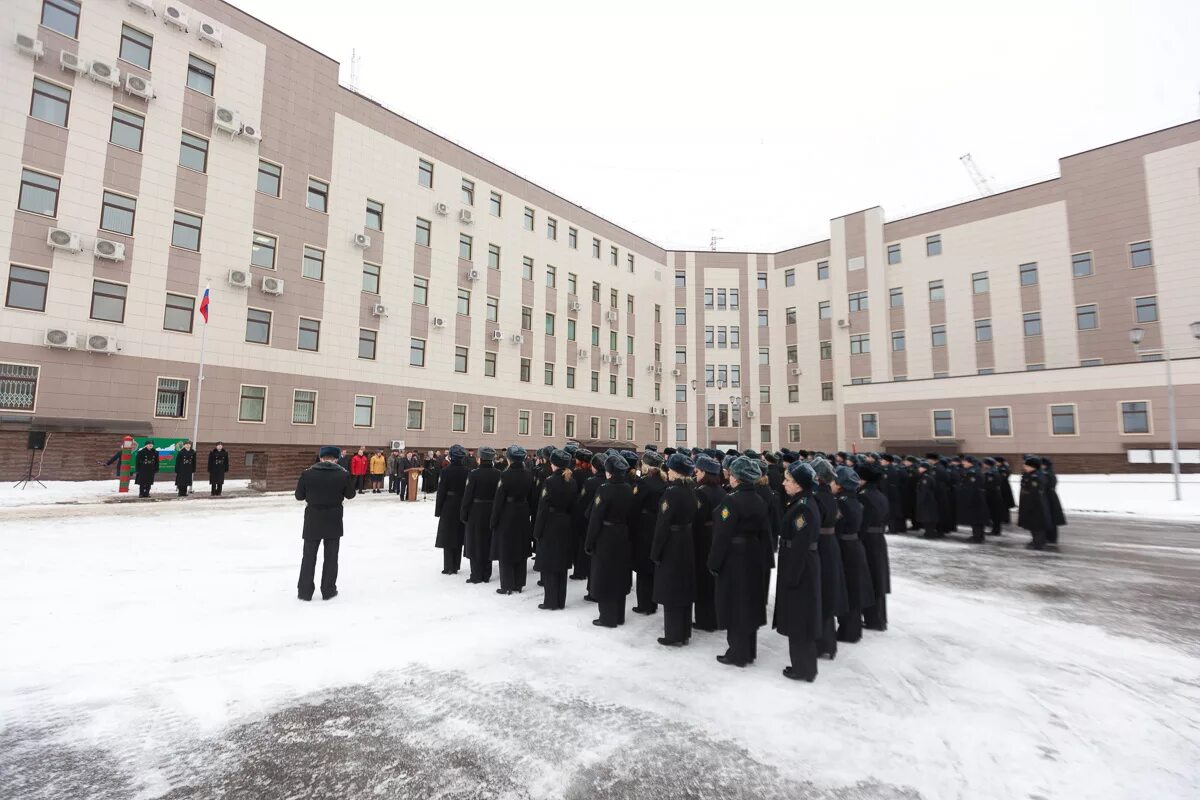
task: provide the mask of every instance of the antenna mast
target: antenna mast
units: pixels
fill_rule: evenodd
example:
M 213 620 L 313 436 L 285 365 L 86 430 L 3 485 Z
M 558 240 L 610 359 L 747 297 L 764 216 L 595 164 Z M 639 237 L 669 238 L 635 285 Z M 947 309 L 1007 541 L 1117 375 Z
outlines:
M 968 153 L 960 157 L 960 159 L 981 196 L 988 196 L 995 192 L 974 161 L 971 154 Z
M 710 250 L 714 252 L 718 250 L 718 242 L 723 240 L 723 237 L 717 236 L 717 229 L 711 229 Z
M 350 65 L 350 88 L 357 92 L 359 80 L 359 71 L 360 57 L 358 57 L 355 49 L 352 49 L 352 53 Z

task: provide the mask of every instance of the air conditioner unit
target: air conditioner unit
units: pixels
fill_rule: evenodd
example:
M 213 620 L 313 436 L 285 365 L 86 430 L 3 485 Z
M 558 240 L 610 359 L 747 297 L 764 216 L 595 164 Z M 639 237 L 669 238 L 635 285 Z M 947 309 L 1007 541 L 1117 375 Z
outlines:
M 261 291 L 264 293 L 278 296 L 283 294 L 285 282 L 281 279 L 274 277 L 264 276 L 261 281 Z
M 95 60 L 89 63 L 87 74 L 93 81 L 115 87 L 120 86 L 120 72 L 118 68 L 113 65 L 103 61 Z
M 849 323 L 847 319 L 840 319 L 836 321 L 839 328 L 845 328 L 849 326 Z
M 436 202 L 434 205 L 434 209 L 435 213 L 439 214 L 444 216 L 448 214 L 448 205 L 443 202 Z
M 570 311 L 577 312 L 581 310 L 581 305 L 579 301 L 571 301 L 569 307 Z
M 660 415 L 664 417 L 668 415 L 668 409 L 664 407 L 660 409 Z
M 15 39 L 16 48 L 21 54 L 33 57 L 36 60 L 44 56 L 44 46 L 43 42 L 27 34 L 17 33 Z
M 371 244 L 371 237 L 364 233 L 355 233 L 353 236 L 352 241 L 355 246 L 365 249 L 370 248 Z
M 157 16 L 151 0 L 126 0 L 129 6 L 152 16 Z
M 473 224 L 473 214 L 471 210 L 463 208 L 465 209 L 460 209 L 458 217 L 460 221 L 465 224 Z
M 258 125 L 246 124 L 242 124 L 238 134 L 242 138 L 256 142 L 261 141 L 262 137 L 261 133 L 261 129 Z
M 617 310 L 609 310 L 606 315 L 609 321 L 617 321 L 619 317 Z
M 71 71 L 80 74 L 86 73 L 88 68 L 87 61 L 75 53 L 64 50 L 60 52 L 60 65 L 62 69 Z
M 94 244 L 94 255 L 99 258 L 116 262 L 125 261 L 125 244 L 105 239 L 97 239 Z
M 48 230 L 47 239 L 47 244 L 52 248 L 65 250 L 72 253 L 78 253 L 83 251 L 81 235 L 62 229 L 56 228 L 52 228 Z
M 44 333 L 44 343 L 47 347 L 63 349 L 75 349 L 78 345 L 78 335 L 75 331 L 53 328 L 47 328 Z
M 791 374 L 794 376 L 798 376 L 802 374 L 802 372 L 800 368 L 796 367 L 791 369 Z
M 404 450 L 405 440 L 392 440 L 390 449 L 400 451 Z
M 119 352 L 119 346 L 117 340 L 112 335 L 96 334 L 88 334 L 86 337 L 86 349 L 91 352 L 95 352 L 109 354 L 114 354 Z
M 613 362 L 618 365 L 623 365 L 624 361 L 623 357 L 619 355 L 613 357 Z
M 654 369 L 653 365 L 648 365 L 647 368 L 647 373 L 652 374 L 654 373 Z
M 188 32 L 188 17 L 185 11 L 179 6 L 172 4 L 166 4 L 163 10 L 163 20 L 165 24 L 171 25 L 185 32 Z
M 213 125 L 216 130 L 233 135 L 240 134 L 242 128 L 239 114 L 234 109 L 218 105 L 214 108 Z
M 491 336 L 492 341 L 499 341 L 503 340 L 504 336 L 503 332 L 498 329 L 492 331 Z
M 223 43 L 222 39 L 223 33 L 221 29 L 210 22 L 204 21 L 199 24 L 198 36 L 200 39 L 218 47 L 222 47 Z
M 522 344 L 524 341 L 524 335 L 519 333 L 512 336 L 512 340 L 514 344 Z
M 466 276 L 467 280 L 472 281 L 478 281 L 480 277 L 480 274 L 478 270 L 473 269 L 466 272 Z
M 124 88 L 127 93 L 148 100 L 152 99 L 154 95 L 151 84 L 143 77 L 130 73 L 126 73 L 124 80 Z
M 613 357 L 608 353 L 603 353 L 600 357 L 600 361 L 603 363 L 610 363 Z
M 375 303 L 372 307 L 371 314 L 376 317 L 388 317 L 387 308 L 383 303 Z
M 752 410 L 747 410 L 746 413 L 747 418 L 753 418 L 757 415 L 755 411 L 751 409 Z
M 658 414 L 659 410 L 657 406 L 651 406 L 649 412 L 649 413 L 653 415 Z
M 673 369 L 670 374 L 674 377 L 680 377 L 682 374 L 681 370 L 677 369 Z
M 436 316 L 431 319 L 431 323 L 433 327 L 438 328 L 443 328 L 446 326 L 446 322 L 445 318 Z
M 227 281 L 229 285 L 238 288 L 250 288 L 252 281 L 252 276 L 248 270 L 240 269 L 230 269 L 227 274 Z
M 661 365 L 655 365 L 654 369 L 654 373 L 657 375 L 661 375 L 663 370 Z
M 585 348 L 580 348 L 577 354 L 579 358 L 586 358 L 589 354 L 589 350 Z

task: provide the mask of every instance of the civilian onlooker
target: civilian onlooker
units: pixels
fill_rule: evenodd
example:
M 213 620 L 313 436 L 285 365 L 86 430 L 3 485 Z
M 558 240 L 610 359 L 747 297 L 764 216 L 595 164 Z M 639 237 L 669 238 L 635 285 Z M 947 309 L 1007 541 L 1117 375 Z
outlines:
M 360 446 L 357 452 L 350 458 L 350 473 L 353 479 L 356 492 L 361 493 L 365 490 L 369 464 L 369 460 L 366 454 L 364 446 Z
M 370 457 L 369 465 L 372 493 L 382 493 L 383 479 L 387 469 L 387 461 L 381 450 L 377 452 Z
M 388 474 L 389 478 L 388 493 L 401 494 L 401 484 L 403 480 L 402 471 L 403 466 L 402 459 L 399 450 L 393 449 L 388 459 Z

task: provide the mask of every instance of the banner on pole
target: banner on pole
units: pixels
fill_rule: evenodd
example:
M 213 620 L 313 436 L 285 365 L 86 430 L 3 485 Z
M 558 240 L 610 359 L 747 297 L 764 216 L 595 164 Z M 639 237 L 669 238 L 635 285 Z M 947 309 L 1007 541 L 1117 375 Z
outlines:
M 160 473 L 175 473 L 175 457 L 178 450 L 183 443 L 191 440 L 187 438 L 138 437 L 134 439 L 136 451 L 144 447 L 147 442 L 153 442 L 158 453 Z

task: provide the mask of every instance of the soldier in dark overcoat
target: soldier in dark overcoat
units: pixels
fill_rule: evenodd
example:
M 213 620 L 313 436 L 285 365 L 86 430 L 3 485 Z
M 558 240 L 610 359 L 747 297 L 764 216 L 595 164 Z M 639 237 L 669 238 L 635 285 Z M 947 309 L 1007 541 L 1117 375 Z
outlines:
M 915 526 L 923 529 L 923 538 L 942 538 L 938 523 L 941 506 L 939 499 L 939 485 L 929 463 L 921 460 L 917 465 L 918 476 L 915 488 L 915 507 L 913 519 Z
M 492 528 L 491 559 L 498 562 L 501 584 L 496 594 L 507 595 L 522 592 L 526 582 L 528 560 L 532 552 L 533 535 L 530 508 L 530 497 L 533 492 L 534 474 L 525 466 L 526 450 L 518 445 L 511 445 L 505 452 L 510 466 L 501 474 L 492 505 L 490 523 Z
M 175 482 L 178 492 L 178 496 L 187 496 L 191 487 L 196 466 L 197 455 L 190 442 L 184 442 L 176 453 L 175 464 Z
M 632 483 L 634 498 L 634 508 L 630 523 L 634 538 L 634 558 L 636 603 L 633 609 L 635 613 L 650 615 L 657 612 L 657 605 L 654 600 L 655 567 L 650 556 L 651 545 L 654 538 L 660 501 L 667 484 L 661 470 L 665 460 L 663 455 L 655 451 L 646 451 L 641 458 L 643 475 Z
M 837 652 L 836 619 L 846 614 L 849 608 L 844 567 L 842 562 L 841 549 L 836 536 L 837 501 L 830 488 L 836 478 L 832 466 L 825 458 L 813 458 L 810 464 L 819 481 L 813 490 L 813 498 L 818 507 L 821 527 L 818 542 L 818 554 L 821 566 L 822 620 L 821 634 L 818 640 L 818 655 L 833 659 Z
M 693 522 L 696 586 L 694 609 L 695 616 L 694 627 L 709 632 L 718 630 L 719 622 L 716 615 L 715 596 L 715 583 L 706 563 L 711 547 L 715 511 L 722 503 L 726 493 L 721 484 L 722 471 L 720 462 L 710 456 L 704 455 L 698 457 L 695 463 L 698 474 L 697 491 L 698 510 Z
M 980 474 L 984 489 L 985 502 L 987 506 L 990 526 L 987 535 L 998 536 L 1002 534 L 1003 525 L 1008 522 L 1009 513 L 1006 503 L 1004 490 L 1007 480 L 999 471 L 996 459 L 986 456 L 983 460 Z
M 1011 468 L 1006 458 L 1002 456 L 996 456 L 997 466 L 997 470 L 1002 479 L 1002 490 L 1004 495 L 1005 507 L 1008 511 L 1004 521 L 1007 524 L 1011 523 L 1011 509 L 1018 507 L 1013 493 L 1010 479 L 1011 473 Z
M 795 462 L 789 466 L 784 478 L 783 489 L 788 500 L 781 528 L 773 626 L 776 631 L 788 638 L 791 665 L 783 669 L 784 677 L 812 682 L 817 676 L 817 642 L 821 635 L 822 623 L 819 544 L 821 521 L 818 505 L 812 493 L 816 483 L 815 473 L 808 464 Z
M 1029 549 L 1040 550 L 1044 549 L 1046 542 L 1046 531 L 1052 523 L 1051 513 L 1045 492 L 1045 477 L 1041 469 L 1041 459 L 1036 456 L 1030 456 L 1025 459 L 1020 487 L 1020 500 L 1018 510 L 1018 526 L 1030 532 L 1032 541 L 1025 546 Z
M 859 500 L 863 508 L 863 518 L 859 533 L 867 559 L 875 601 L 873 605 L 864 609 L 863 615 L 864 627 L 871 630 L 886 631 L 887 627 L 886 595 L 890 592 L 890 563 L 888 545 L 884 532 L 886 521 L 891 517 L 889 500 L 883 491 L 884 472 L 880 466 L 868 464 L 860 468 L 859 475 L 862 482 L 859 492 Z
M 139 488 L 139 497 L 145 498 L 150 496 L 150 491 L 159 468 L 159 457 L 157 449 L 152 441 L 147 441 L 143 448 L 137 452 L 134 463 L 135 481 Z
M 592 621 L 595 626 L 614 628 L 625 623 L 626 598 L 632 587 L 633 550 L 629 520 L 634 504 L 634 495 L 627 479 L 628 461 L 617 453 L 604 458 L 605 481 L 597 489 L 588 514 L 588 532 L 584 548 L 591 558 L 591 575 L 589 581 L 589 596 L 599 604 L 599 618 Z
M 863 610 L 874 604 L 874 594 L 865 549 L 859 537 L 863 518 L 862 506 L 857 497 L 860 480 L 856 472 L 848 467 L 838 467 L 832 488 L 837 500 L 837 515 L 835 525 L 845 573 L 849 608 L 846 614 L 838 618 L 837 638 L 839 642 L 854 643 L 861 640 Z
M 888 533 L 900 533 L 905 531 L 907 527 L 905 520 L 902 497 L 903 493 L 903 468 L 896 463 L 896 457 L 890 454 L 885 453 L 880 455 L 879 464 L 884 473 L 881 488 L 888 500 L 889 513 L 886 528 Z
M 664 636 L 657 639 L 660 644 L 666 646 L 681 646 L 689 643 L 692 626 L 692 608 L 695 597 L 695 558 L 694 523 L 699 505 L 692 476 L 695 467 L 690 458 L 674 452 L 667 461 L 667 478 L 669 482 L 660 499 L 650 557 L 655 567 L 655 576 L 653 600 L 664 607 Z
M 493 467 L 495 452 L 490 446 L 478 450 L 479 466 L 469 471 L 462 499 L 460 518 L 464 524 L 464 555 L 470 562 L 470 576 L 466 582 L 470 584 L 488 583 L 492 575 L 491 548 L 492 537 L 491 522 L 492 506 L 500 479 L 500 472 Z M 463 460 L 466 467 L 469 456 Z
M 1058 528 L 1067 524 L 1060 499 L 1057 493 L 1057 487 L 1058 479 L 1051 459 L 1045 457 L 1041 458 L 1041 467 L 1044 477 L 1044 486 L 1047 503 L 1050 513 L 1050 524 L 1047 528 L 1046 535 L 1046 544 L 1057 548 L 1058 538 Z
M 207 458 L 207 469 L 210 485 L 210 496 L 221 496 L 225 477 L 230 467 L 229 455 L 222 442 L 217 442 Z
M 585 511 L 590 495 L 586 501 L 584 497 L 588 494 L 588 484 L 595 476 L 591 465 L 592 452 L 584 448 L 577 448 L 572 455 L 574 460 L 573 475 L 577 493 L 572 509 L 572 524 L 573 542 L 572 569 L 569 580 L 587 580 L 590 565 L 588 557 L 584 551 L 584 543 L 586 538 L 587 522 Z M 593 481 L 591 495 L 594 495 L 595 484 Z
M 957 487 L 957 503 L 958 521 L 962 524 L 970 526 L 972 530 L 971 543 L 984 543 L 986 527 L 993 517 L 988 503 L 986 482 L 979 468 L 978 462 L 973 456 L 965 456 L 962 461 L 966 465 Z
M 575 540 L 573 530 L 572 512 L 578 497 L 576 476 L 570 468 L 574 462 L 572 456 L 563 450 L 553 449 L 548 458 L 550 474 L 542 481 L 533 533 L 536 544 L 535 568 L 539 571 L 544 591 L 544 599 L 539 608 L 545 610 L 559 610 L 565 607 L 567 576 L 573 557 Z
M 753 662 L 757 651 L 757 630 L 766 623 L 763 601 L 763 540 L 771 535 L 766 504 L 755 490 L 755 485 L 762 476 L 761 462 L 740 455 L 730 463 L 728 471 L 732 490 L 717 509 L 714 521 L 713 540 L 707 564 L 716 577 L 716 604 L 718 619 L 727 632 L 728 650 L 716 659 L 723 664 L 741 667 Z
M 318 548 L 324 547 L 321 581 L 322 599 L 329 600 L 337 595 L 338 560 L 343 529 L 343 501 L 355 497 L 355 489 L 350 474 L 338 465 L 339 447 L 326 446 L 319 450 L 319 461 L 301 474 L 295 492 L 296 500 L 306 502 L 302 536 L 304 545 L 298 585 L 298 599 L 310 602 L 315 591 L 314 576 Z
M 462 445 L 456 444 L 449 449 L 449 465 L 440 470 L 435 498 L 434 514 L 439 520 L 435 542 L 435 546 L 443 550 L 443 575 L 457 575 L 461 567 L 465 534 L 465 524 L 462 519 L 462 499 L 469 471 L 463 464 L 466 452 Z

